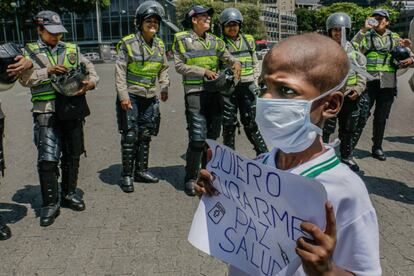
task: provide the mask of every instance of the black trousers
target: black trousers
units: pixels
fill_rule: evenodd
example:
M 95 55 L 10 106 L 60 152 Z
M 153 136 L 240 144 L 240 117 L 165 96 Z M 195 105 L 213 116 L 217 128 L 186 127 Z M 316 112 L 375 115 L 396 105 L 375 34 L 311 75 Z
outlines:
M 216 139 L 220 136 L 222 120 L 223 102 L 223 96 L 218 92 L 201 91 L 185 95 L 185 112 L 186 116 L 189 141 L 186 156 L 186 181 L 192 179 L 196 179 L 201 166 L 204 167 L 206 162 L 206 152 L 207 146 L 205 142 L 206 139 Z

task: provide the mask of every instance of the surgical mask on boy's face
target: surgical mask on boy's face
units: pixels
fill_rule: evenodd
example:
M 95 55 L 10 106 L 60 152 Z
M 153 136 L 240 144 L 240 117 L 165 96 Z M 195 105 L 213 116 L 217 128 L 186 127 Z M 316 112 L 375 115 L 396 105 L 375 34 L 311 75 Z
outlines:
M 323 93 L 316 98 L 311 100 L 283 99 L 272 99 L 258 98 L 256 106 L 256 121 L 262 136 L 269 148 L 275 147 L 286 153 L 299 152 L 303 151 L 312 145 L 318 135 L 322 135 L 322 129 L 315 125 L 310 120 L 310 115 L 312 103 L 334 92 L 340 90 L 345 84 L 348 78 L 345 78 L 340 84 L 328 91 Z

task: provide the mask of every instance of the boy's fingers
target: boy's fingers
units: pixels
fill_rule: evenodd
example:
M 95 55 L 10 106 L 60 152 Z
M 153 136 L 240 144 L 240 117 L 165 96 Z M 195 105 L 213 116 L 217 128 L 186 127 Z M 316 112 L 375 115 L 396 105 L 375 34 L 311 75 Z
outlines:
M 314 239 L 316 243 L 322 243 L 324 240 L 324 234 L 320 228 L 314 224 L 313 224 L 309 222 L 302 222 L 300 226 L 302 230 L 310 234 Z
M 207 155 L 206 153 L 207 158 L 207 162 L 209 162 L 212 158 L 212 152 L 211 148 L 208 148 L 207 151 Z
M 328 202 L 325 203 L 326 215 L 326 227 L 325 234 L 329 235 L 332 238 L 336 238 L 336 220 L 334 210 L 332 203 L 328 201 Z
M 311 262 L 315 262 L 317 258 L 315 255 L 300 248 L 296 247 L 295 250 L 298 255 L 299 255 L 302 260 L 302 262 L 306 263 Z

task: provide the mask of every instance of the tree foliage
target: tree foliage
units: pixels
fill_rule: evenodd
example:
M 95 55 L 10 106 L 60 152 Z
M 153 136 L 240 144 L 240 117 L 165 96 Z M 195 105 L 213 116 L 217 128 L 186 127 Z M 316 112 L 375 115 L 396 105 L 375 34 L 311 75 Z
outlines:
M 298 33 L 307 32 L 311 32 L 315 30 L 316 29 L 315 18 L 315 11 L 313 10 L 308 9 L 304 8 L 300 8 L 295 10 L 295 13 L 297 17 L 297 25 Z
M 15 11 L 21 20 L 29 19 L 33 17 L 36 13 L 42 10 L 51 10 L 61 14 L 64 12 L 75 12 L 82 15 L 94 10 L 96 6 L 96 0 L 67 0 L 63 1 L 49 0 L 0 0 L 0 17 L 5 19 L 9 18 L 14 19 Z M 102 7 L 106 7 L 110 4 L 110 0 L 99 0 Z M 12 5 L 13 2 L 18 4 L 20 6 L 15 9 Z
M 379 8 L 383 8 L 387 10 L 390 14 L 391 23 L 396 21 L 398 17 L 399 13 L 397 10 L 389 6 L 380 5 L 382 6 L 361 7 L 354 3 L 344 2 L 337 2 L 331 5 L 323 7 L 317 10 L 311 10 L 306 13 L 301 11 L 300 10 L 298 17 L 298 30 L 303 32 L 316 31 L 325 31 L 325 22 L 329 15 L 336 12 L 342 12 L 346 13 L 351 17 L 352 23 L 352 28 L 351 32 L 356 33 L 364 24 L 366 18 L 370 16 L 375 9 Z M 308 22 L 314 22 L 314 25 L 313 25 Z M 311 25 L 312 29 L 309 29 Z
M 225 3 L 221 1 L 197 0 L 178 0 L 176 3 L 176 12 L 179 25 L 184 18 L 186 13 L 190 9 L 192 5 L 198 4 L 202 5 L 206 7 L 212 7 L 214 10 L 214 14 L 212 20 L 212 29 L 214 33 L 220 35 L 220 26 L 218 18 L 221 12 L 226 8 L 231 7 L 235 7 L 239 9 L 243 16 L 244 22 L 242 28 L 243 32 L 253 35 L 257 39 L 261 39 L 266 38 L 266 30 L 264 24 L 260 20 L 260 7 L 256 5 L 256 1 L 251 0 L 251 3 L 246 3 L 246 2 L 234 4 L 235 3 Z

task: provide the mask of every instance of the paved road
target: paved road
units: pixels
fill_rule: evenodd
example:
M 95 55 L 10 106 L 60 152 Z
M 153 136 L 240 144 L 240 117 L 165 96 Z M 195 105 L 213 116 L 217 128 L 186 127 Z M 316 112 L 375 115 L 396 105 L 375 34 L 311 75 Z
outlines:
M 53 226 L 45 228 L 39 227 L 38 216 L 41 199 L 36 170 L 36 152 L 32 140 L 32 123 L 28 91 L 18 86 L 0 96 L 7 116 L 5 142 L 7 167 L 6 176 L 1 180 L 0 193 L 0 210 L 12 229 L 13 237 L 7 241 L 0 242 L 0 275 L 210 275 L 215 276 L 226 275 L 225 265 L 198 251 L 187 242 L 186 238 L 198 200 L 185 196 L 183 192 L 184 162 L 183 158 L 187 142 L 183 104 L 183 91 L 177 74 L 171 69 L 172 83 L 169 102 L 162 105 L 162 124 L 159 136 L 153 139 L 150 162 L 153 172 L 163 180 L 157 184 L 136 184 L 136 192 L 131 194 L 122 193 L 117 184 L 120 172 L 120 141 L 115 120 L 114 103 L 113 64 L 97 65 L 101 80 L 99 90 L 91 92 L 88 97 L 92 112 L 86 123 L 86 136 L 87 158 L 81 158 L 80 185 L 88 208 L 80 214 L 64 208 Z M 414 95 L 405 86 L 394 105 L 384 147 L 389 157 L 388 162 L 380 162 L 370 158 L 370 125 L 366 130 L 357 151 L 359 162 L 365 173 L 364 177 L 378 214 L 381 232 L 381 258 L 384 275 L 412 275 L 414 271 L 414 175 L 413 171 L 414 153 L 414 128 L 413 117 Z M 243 154 L 252 157 L 254 153 L 246 138 L 242 135 L 237 137 L 237 146 Z

